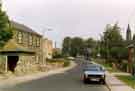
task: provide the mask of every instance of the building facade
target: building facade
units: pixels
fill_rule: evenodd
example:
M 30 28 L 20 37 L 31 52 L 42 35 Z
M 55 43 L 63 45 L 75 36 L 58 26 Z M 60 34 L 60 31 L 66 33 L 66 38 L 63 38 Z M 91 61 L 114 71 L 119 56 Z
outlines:
M 43 50 L 44 54 L 47 59 L 51 59 L 53 54 L 53 44 L 52 40 L 50 40 L 46 38 L 45 40 L 44 38 L 43 45 Z
M 43 56 L 42 45 L 42 36 L 30 28 L 22 24 L 16 23 L 18 22 L 11 21 L 11 25 L 13 28 L 13 37 L 12 41 L 13 39 L 17 44 L 25 49 L 30 50 L 35 52 L 35 55 L 30 55 L 26 56 L 28 55 L 22 56 L 24 55 L 19 55 L 19 60 L 17 64 L 16 70 L 19 71 L 23 70 L 22 71 L 30 70 L 28 69 L 33 68 L 31 67 L 36 65 L 34 64 L 43 64 L 43 60 L 44 62 L 43 58 L 44 54 Z

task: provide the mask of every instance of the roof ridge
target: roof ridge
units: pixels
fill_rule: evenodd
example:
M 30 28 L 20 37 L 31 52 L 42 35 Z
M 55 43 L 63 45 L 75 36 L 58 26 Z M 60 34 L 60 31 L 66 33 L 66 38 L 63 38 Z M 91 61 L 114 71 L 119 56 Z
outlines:
M 27 32 L 38 35 L 38 36 L 42 36 L 42 35 L 38 33 L 29 27 L 25 25 L 12 20 L 13 21 L 10 21 L 12 26 L 15 28 L 19 29 L 23 31 Z

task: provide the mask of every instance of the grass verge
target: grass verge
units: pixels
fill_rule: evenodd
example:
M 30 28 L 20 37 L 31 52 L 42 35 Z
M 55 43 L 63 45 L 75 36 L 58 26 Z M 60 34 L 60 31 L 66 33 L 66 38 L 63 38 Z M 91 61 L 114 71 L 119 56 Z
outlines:
M 115 77 L 117 77 L 117 78 L 129 86 L 135 89 L 135 76 L 121 75 L 119 75 Z M 111 73 L 116 72 L 122 72 L 120 70 L 116 69 L 113 68 L 111 64 L 107 63 L 106 63 L 101 59 L 97 59 L 99 60 L 94 61 L 104 66 L 107 70 L 108 71 Z
M 129 86 L 135 89 L 135 76 L 116 76 L 117 78 L 125 83 Z

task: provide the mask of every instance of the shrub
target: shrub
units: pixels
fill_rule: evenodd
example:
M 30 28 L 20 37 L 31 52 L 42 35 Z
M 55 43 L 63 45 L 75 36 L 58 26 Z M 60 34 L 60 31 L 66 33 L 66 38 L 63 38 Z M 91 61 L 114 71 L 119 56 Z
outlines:
M 63 66 L 64 67 L 66 67 L 70 65 L 70 61 L 65 60 Z
M 56 51 L 56 52 L 53 53 L 53 58 L 62 58 L 64 56 L 62 54 Z

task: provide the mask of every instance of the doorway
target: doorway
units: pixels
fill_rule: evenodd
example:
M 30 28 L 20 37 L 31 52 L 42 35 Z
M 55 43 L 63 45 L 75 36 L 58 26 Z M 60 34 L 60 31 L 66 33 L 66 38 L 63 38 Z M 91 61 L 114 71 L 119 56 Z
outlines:
M 19 56 L 8 56 L 8 70 L 12 72 L 14 72 L 17 65 L 17 63 L 19 60 Z

